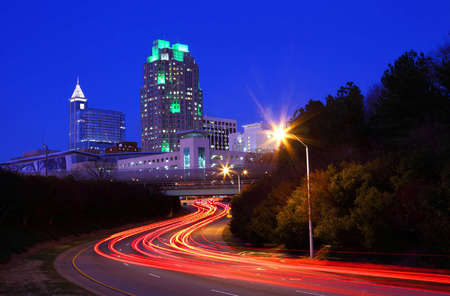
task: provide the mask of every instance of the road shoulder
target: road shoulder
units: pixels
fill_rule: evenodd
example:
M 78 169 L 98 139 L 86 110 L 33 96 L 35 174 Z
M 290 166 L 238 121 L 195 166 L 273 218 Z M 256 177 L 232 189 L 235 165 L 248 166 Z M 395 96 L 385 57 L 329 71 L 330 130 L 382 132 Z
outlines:
M 15 255 L 6 263 L 0 264 L 0 295 L 94 295 L 93 292 L 83 288 L 85 285 L 80 286 L 61 274 L 62 263 L 56 263 L 61 255 L 71 253 L 71 250 L 78 250 L 83 246 L 92 244 L 96 241 L 113 233 L 132 228 L 144 225 L 157 221 L 153 219 L 144 222 L 129 224 L 109 229 L 104 229 L 78 236 L 70 236 L 54 241 L 47 242 L 34 246 L 24 253 Z M 72 257 L 64 268 L 75 271 L 71 264 Z M 176 216 L 185 214 L 181 212 Z

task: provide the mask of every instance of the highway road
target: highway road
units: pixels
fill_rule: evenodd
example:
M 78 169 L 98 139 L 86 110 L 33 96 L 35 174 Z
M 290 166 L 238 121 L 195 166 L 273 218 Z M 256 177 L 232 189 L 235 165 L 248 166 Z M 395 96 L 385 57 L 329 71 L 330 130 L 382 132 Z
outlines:
M 96 294 L 103 295 L 225 295 L 233 296 L 252 295 L 404 295 L 450 295 L 450 270 L 417 269 L 380 265 L 337 262 L 296 258 L 278 253 L 229 247 L 222 240 L 222 229 L 228 221 L 227 215 L 228 205 L 219 202 L 207 201 L 199 201 L 194 204 L 196 210 L 190 214 L 117 233 L 97 242 L 86 244 L 70 250 L 60 255 L 55 263 L 56 269 L 66 278 Z

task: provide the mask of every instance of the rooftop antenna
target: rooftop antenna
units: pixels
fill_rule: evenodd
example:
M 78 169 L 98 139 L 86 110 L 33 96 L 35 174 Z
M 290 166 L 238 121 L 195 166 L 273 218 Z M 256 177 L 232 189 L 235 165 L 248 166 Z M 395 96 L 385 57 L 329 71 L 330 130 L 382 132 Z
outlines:
M 79 85 L 79 75 L 77 75 L 77 85 Z

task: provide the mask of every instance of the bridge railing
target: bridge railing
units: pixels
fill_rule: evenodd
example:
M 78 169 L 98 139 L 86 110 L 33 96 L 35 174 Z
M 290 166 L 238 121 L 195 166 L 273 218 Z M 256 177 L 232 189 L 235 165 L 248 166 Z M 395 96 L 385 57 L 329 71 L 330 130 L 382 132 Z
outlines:
M 243 170 L 244 168 L 236 168 L 234 173 L 224 178 L 219 169 L 215 168 L 209 168 L 207 169 L 177 169 L 152 171 L 146 170 L 120 171 L 120 170 L 112 172 L 109 177 L 112 179 L 121 181 L 141 183 L 165 185 L 166 184 L 175 184 L 195 182 L 198 184 L 213 184 L 219 182 L 222 184 L 237 184 L 237 178 L 236 174 Z M 269 172 L 267 165 L 263 166 L 254 165 L 250 167 L 245 167 L 245 169 L 249 172 L 247 176 L 241 176 L 241 182 L 245 184 L 251 180 L 259 179 Z
M 203 188 L 223 188 L 236 187 L 238 186 L 237 181 L 225 180 L 210 180 L 212 181 L 200 181 L 178 182 L 167 182 L 155 184 L 158 185 L 159 188 L 167 190 L 174 189 L 180 189 Z M 241 186 L 243 186 L 256 183 L 258 179 L 253 179 L 249 179 L 241 180 Z

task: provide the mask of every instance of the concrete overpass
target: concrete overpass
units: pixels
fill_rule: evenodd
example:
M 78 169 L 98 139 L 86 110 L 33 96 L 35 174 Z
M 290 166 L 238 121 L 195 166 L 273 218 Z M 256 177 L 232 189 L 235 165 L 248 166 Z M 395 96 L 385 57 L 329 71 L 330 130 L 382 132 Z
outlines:
M 190 187 L 186 187 L 176 188 L 178 187 L 170 188 L 163 188 L 162 191 L 165 194 L 169 196 L 212 196 L 223 195 L 232 196 L 238 193 L 237 185 L 232 186 L 219 186 L 197 187 L 194 186 Z

